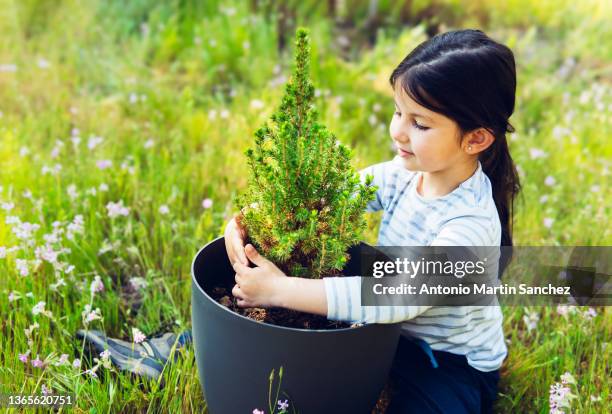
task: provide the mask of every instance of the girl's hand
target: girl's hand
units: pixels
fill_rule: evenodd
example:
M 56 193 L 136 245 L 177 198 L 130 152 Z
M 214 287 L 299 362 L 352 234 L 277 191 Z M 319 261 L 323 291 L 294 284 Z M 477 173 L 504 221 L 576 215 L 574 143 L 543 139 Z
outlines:
M 224 238 L 227 254 L 231 264 L 237 261 L 241 262 L 243 265 L 248 266 L 249 263 L 244 251 L 244 242 L 247 235 L 246 230 L 238 224 L 235 217 L 230 221 L 229 221 L 225 229 Z
M 238 261 L 233 262 L 233 267 L 236 272 L 235 278 L 236 284 L 232 290 L 232 294 L 238 299 L 238 306 L 243 307 L 269 307 L 280 306 L 280 297 L 282 294 L 284 285 L 289 279 L 277 266 L 257 252 L 253 245 L 249 244 L 244 249 L 247 258 L 257 266 L 252 268 L 246 266 Z

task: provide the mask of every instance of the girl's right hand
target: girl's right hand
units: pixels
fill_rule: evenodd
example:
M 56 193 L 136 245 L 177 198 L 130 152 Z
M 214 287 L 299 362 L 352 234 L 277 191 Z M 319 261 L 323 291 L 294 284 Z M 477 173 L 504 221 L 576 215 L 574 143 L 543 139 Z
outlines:
M 235 216 L 228 223 L 225 229 L 224 238 L 228 257 L 232 266 L 237 260 L 245 266 L 250 265 L 245 252 L 245 245 L 244 243 L 247 235 L 246 230 L 237 223 Z

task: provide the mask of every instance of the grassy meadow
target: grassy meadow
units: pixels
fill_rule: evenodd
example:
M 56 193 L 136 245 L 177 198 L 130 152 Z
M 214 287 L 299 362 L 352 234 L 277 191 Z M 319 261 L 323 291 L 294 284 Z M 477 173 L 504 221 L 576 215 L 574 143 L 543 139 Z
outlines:
M 69 411 L 80 413 L 135 412 L 206 412 L 192 349 L 180 350 L 177 362 L 166 367 L 160 382 L 136 378 L 86 357 L 74 334 L 80 329 L 101 329 L 111 336 L 131 340 L 135 327 L 149 337 L 168 330 L 179 332 L 190 327 L 190 263 L 198 248 L 222 234 L 225 223 L 233 214 L 232 197 L 246 185 L 247 167 L 244 152 L 253 141 L 253 133 L 277 107 L 292 66 L 292 40 L 296 24 L 310 28 L 313 47 L 312 73 L 321 120 L 353 150 L 356 169 L 394 157 L 387 127 L 393 112 L 392 92 L 387 82 L 392 69 L 414 47 L 436 31 L 477 26 L 513 49 L 517 62 L 517 108 L 511 120 L 517 131 L 508 138 L 524 188 L 516 206 L 515 245 L 612 245 L 610 175 L 612 120 L 612 4 L 604 1 L 472 1 L 465 4 L 456 0 L 399 2 L 337 1 L 152 1 L 0 0 L 0 394 L 74 393 L 76 404 Z M 599 413 L 612 412 L 611 367 L 612 312 L 604 307 L 515 307 L 503 309 L 509 355 L 502 368 L 498 412 L 549 413 L 552 386 L 570 388 L 562 412 Z M 379 216 L 371 216 L 367 240 L 375 243 Z

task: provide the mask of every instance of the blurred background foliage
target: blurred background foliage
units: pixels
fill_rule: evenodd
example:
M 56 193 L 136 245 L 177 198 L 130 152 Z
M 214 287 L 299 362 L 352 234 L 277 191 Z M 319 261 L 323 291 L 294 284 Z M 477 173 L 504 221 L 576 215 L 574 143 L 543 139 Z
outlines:
M 81 412 L 160 410 L 200 411 L 204 408 L 191 352 L 163 373 L 169 387 L 158 387 L 116 372 L 109 381 L 90 381 L 57 367 L 36 376 L 15 358 L 27 348 L 23 330 L 34 321 L 40 322 L 39 354 L 66 352 L 77 358 L 81 350 L 69 334 L 82 326 L 81 311 L 90 298 L 81 293 L 97 273 L 108 289 L 91 300 L 102 310 L 106 332 L 126 339 L 133 325 L 148 333 L 189 328 L 190 261 L 197 248 L 221 234 L 225 221 L 233 214 L 230 198 L 247 184 L 244 150 L 252 144 L 253 134 L 278 105 L 292 62 L 292 40 L 296 26 L 309 27 L 313 46 L 312 75 L 322 121 L 353 150 L 356 168 L 392 158 L 388 124 L 394 110 L 388 78 L 393 68 L 419 43 L 436 33 L 457 28 L 480 28 L 514 50 L 517 62 L 517 108 L 511 120 L 517 131 L 508 138 L 524 189 L 516 208 L 515 243 L 521 245 L 610 245 L 610 193 L 609 188 L 612 124 L 612 3 L 607 1 L 527 0 L 300 1 L 0 0 L 0 201 L 16 205 L 10 214 L 41 225 L 41 232 L 48 231 L 56 220 L 70 221 L 77 213 L 85 217 L 85 234 L 63 259 L 77 267 L 74 275 L 59 275 L 51 268 L 38 269 L 37 278 L 18 278 L 14 259 L 35 257 L 27 248 L 0 262 L 0 307 L 3 317 L 0 339 L 0 383 L 9 384 L 8 391 L 37 389 L 43 381 L 56 390 L 82 389 Z M 551 309 L 504 309 L 510 355 L 504 366 L 499 411 L 546 412 L 550 386 L 567 370 L 578 378 L 574 409 L 581 412 L 607 412 L 610 406 L 609 373 L 610 316 L 602 307 L 591 320 L 579 312 L 564 316 Z M 0 210 L 0 247 L 17 243 L 7 219 L 10 211 Z M 29 309 L 41 299 L 62 319 L 53 323 L 30 314 Z M 131 209 L 128 218 L 109 218 L 105 206 L 120 199 Z M 130 277 L 141 277 L 150 284 L 141 293 L 125 292 Z M 61 276 L 69 285 L 58 293 L 47 287 Z M 378 216 L 371 216 L 368 241 L 375 242 Z M 8 300 L 11 291 L 22 295 L 19 301 Z M 535 319 L 538 329 L 529 329 Z

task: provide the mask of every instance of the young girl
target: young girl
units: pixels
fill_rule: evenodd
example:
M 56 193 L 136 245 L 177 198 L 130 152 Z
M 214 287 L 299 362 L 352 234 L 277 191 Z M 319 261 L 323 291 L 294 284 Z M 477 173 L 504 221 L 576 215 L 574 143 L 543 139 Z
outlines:
M 508 149 L 505 133 L 514 131 L 508 120 L 514 110 L 516 82 L 514 57 L 510 49 L 494 41 L 478 30 L 460 30 L 437 35 L 421 44 L 403 59 L 391 75 L 390 82 L 394 92 L 395 109 L 389 131 L 398 153 L 393 160 L 371 166 L 360 172 L 364 176 L 371 173 L 378 188 L 375 200 L 369 203 L 367 211 L 384 211 L 378 238 L 379 246 L 512 246 L 512 205 L 520 187 L 517 173 Z M 243 246 L 244 232 L 233 219 L 226 228 L 226 247 L 236 273 L 233 293 L 242 307 L 280 307 L 327 316 L 331 320 L 371 323 L 392 323 L 402 321 L 402 333 L 391 375 L 394 390 L 387 413 L 463 413 L 490 412 L 496 398 L 500 367 L 507 353 L 502 326 L 502 312 L 497 306 L 360 306 L 361 277 L 330 277 L 317 280 L 287 276 L 271 262 L 259 254 L 252 245 Z M 256 267 L 248 267 L 249 259 Z

